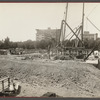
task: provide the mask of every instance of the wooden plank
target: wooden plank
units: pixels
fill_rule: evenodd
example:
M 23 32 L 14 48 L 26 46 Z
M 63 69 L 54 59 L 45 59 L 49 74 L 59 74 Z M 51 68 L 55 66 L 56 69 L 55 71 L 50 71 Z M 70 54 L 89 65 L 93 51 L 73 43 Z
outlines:
M 8 78 L 8 89 L 10 86 L 10 78 Z
M 8 80 L 9 77 L 5 77 L 5 78 L 0 79 L 0 81 L 1 83 L 4 79 L 5 81 Z
M 2 82 L 2 91 L 4 91 L 4 79 Z
M 10 85 L 10 78 L 9 77 L 5 77 L 5 78 L 0 79 L 0 84 L 1 82 L 0 88 L 0 92 L 4 91 L 7 87 L 8 89 Z

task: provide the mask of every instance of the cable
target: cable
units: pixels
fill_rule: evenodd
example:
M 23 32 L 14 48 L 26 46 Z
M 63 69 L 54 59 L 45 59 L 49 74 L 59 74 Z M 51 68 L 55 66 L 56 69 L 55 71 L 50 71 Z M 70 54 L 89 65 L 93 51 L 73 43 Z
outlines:
M 88 21 L 100 32 L 100 29 L 99 29 L 87 18 Z
M 89 17 L 91 13 L 92 13 L 94 9 L 97 9 L 95 8 L 99 5 L 96 5 L 87 16 L 88 17 Z

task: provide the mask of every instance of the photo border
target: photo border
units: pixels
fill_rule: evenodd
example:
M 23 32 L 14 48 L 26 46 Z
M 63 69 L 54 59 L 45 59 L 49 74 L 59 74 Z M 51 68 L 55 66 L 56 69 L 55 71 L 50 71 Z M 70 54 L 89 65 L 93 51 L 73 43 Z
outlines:
M 79 3 L 83 2 L 86 3 L 84 2 L 89 3 L 100 3 L 100 0 L 0 0 L 0 3 L 63 3 L 67 2 L 74 3 Z M 94 98 L 90 97 L 92 98 L 82 97 L 83 98 L 79 97 L 80 98 L 76 97 L 74 98 L 72 97 L 68 98 L 70 97 L 66 98 L 68 97 L 56 98 L 50 97 L 52 98 L 44 97 L 0 97 L 0 100 L 100 100 L 100 97 L 94 97 L 96 98 L 92 97 Z

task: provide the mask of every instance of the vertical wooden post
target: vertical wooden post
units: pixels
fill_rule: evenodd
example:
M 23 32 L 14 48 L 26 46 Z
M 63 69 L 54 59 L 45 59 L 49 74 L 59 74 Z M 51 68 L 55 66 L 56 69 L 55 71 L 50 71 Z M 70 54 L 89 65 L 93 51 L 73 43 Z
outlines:
M 8 78 L 8 90 L 10 86 L 10 78 Z
M 97 68 L 100 69 L 100 57 L 98 60 Z
M 82 29 L 81 38 L 82 42 L 83 40 L 84 28 L 84 4 L 83 2 L 83 7 L 82 20 Z M 83 48 L 83 43 L 82 46 Z
M 65 18 L 65 22 L 67 21 L 67 17 L 68 13 L 67 15 L 68 11 L 68 4 L 67 2 L 66 7 Z M 63 38 L 63 42 L 65 40 L 65 36 L 66 28 L 66 24 L 64 24 L 64 31 Z
M 2 91 L 4 91 L 4 79 L 2 82 Z

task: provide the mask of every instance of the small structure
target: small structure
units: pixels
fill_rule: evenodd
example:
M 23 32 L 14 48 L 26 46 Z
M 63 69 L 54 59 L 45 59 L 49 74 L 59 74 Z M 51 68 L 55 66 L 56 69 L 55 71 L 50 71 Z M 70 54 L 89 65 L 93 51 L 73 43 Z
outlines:
M 5 77 L 5 78 L 0 79 L 0 96 L 15 96 L 19 94 L 21 90 L 21 87 L 18 83 L 14 82 L 13 83 L 13 79 L 12 81 L 9 77 Z

